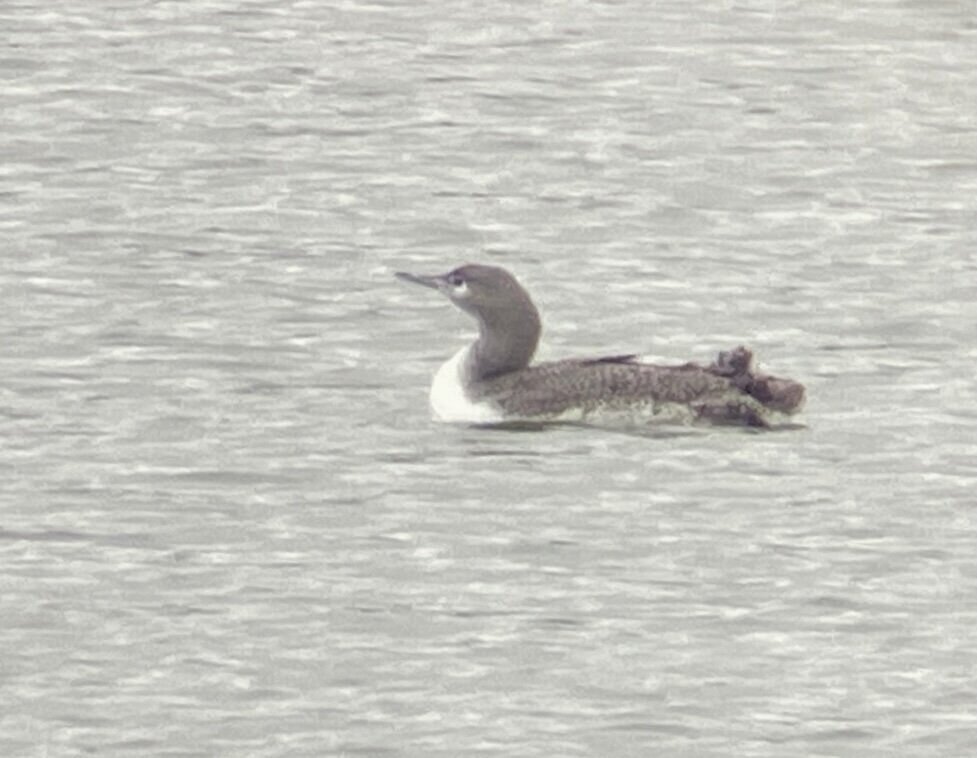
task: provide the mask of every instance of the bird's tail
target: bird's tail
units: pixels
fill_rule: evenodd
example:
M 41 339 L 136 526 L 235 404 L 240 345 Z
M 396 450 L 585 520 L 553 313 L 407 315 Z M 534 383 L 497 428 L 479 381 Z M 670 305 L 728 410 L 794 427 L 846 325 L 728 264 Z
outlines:
M 793 380 L 768 375 L 755 371 L 753 367 L 753 354 L 749 349 L 740 346 L 728 351 L 720 352 L 715 361 L 708 368 L 712 372 L 730 379 L 736 387 L 748 394 L 767 408 L 780 413 L 793 414 L 802 409 L 805 399 L 805 389 L 803 385 Z

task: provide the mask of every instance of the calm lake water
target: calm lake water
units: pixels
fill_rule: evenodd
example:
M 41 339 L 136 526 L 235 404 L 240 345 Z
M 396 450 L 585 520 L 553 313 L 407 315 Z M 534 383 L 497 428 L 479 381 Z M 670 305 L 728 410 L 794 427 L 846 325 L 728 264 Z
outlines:
M 19 756 L 965 756 L 977 751 L 977 8 L 973 2 L 578 2 L 529 4 L 108 1 L 62 5 L 20 0 L 0 6 L 0 419 L 0 755 Z M 471 323 L 435 294 L 394 281 L 393 270 L 440 272 L 465 261 L 495 262 L 517 273 L 544 313 L 543 358 L 638 351 L 677 363 L 748 343 L 766 370 L 805 381 L 810 397 L 799 428 L 771 433 L 731 430 L 618 431 L 567 427 L 518 432 L 436 425 L 426 398 L 432 372 L 471 336 Z

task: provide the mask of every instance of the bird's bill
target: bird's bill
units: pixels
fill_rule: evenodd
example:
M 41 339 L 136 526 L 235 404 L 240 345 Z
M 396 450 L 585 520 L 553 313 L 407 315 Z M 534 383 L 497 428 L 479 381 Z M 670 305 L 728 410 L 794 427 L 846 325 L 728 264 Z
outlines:
M 406 272 L 395 272 L 395 276 L 399 279 L 430 288 L 437 289 L 441 288 L 443 281 L 443 277 L 439 276 L 422 275 L 418 275 Z

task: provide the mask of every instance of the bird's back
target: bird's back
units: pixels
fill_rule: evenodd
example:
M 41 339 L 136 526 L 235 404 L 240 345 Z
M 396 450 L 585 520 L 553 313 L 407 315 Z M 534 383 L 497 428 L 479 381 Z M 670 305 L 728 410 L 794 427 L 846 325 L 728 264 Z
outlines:
M 718 361 L 706 367 L 694 364 L 663 366 L 639 362 L 632 356 L 568 360 L 543 363 L 478 382 L 472 389 L 475 395 L 496 405 L 507 418 L 570 418 L 587 420 L 605 414 L 624 416 L 633 420 L 652 421 L 657 417 L 671 421 L 681 414 L 685 420 L 765 426 L 774 415 L 794 412 L 803 400 L 803 388 L 797 384 L 753 373 L 750 364 L 752 357 L 744 348 L 721 354 Z

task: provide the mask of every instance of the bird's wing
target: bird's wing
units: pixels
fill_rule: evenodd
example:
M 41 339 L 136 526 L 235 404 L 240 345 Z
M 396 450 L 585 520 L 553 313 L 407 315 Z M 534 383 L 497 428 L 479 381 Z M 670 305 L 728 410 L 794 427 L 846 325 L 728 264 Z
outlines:
M 493 401 L 508 417 L 556 417 L 571 409 L 578 409 L 586 413 L 599 409 L 628 409 L 637 406 L 686 405 L 700 418 L 715 423 L 740 423 L 763 426 L 769 412 L 793 414 L 804 405 L 805 389 L 800 383 L 759 373 L 753 370 L 751 351 L 741 347 L 721 353 L 709 367 L 691 363 L 667 366 L 639 362 L 635 355 L 626 355 L 547 362 L 478 382 L 473 389 L 478 396 Z
M 508 415 L 525 416 L 555 416 L 575 407 L 587 411 L 602 407 L 625 407 L 638 402 L 691 404 L 731 392 L 741 394 L 730 380 L 703 367 L 692 365 L 666 366 L 638 363 L 630 357 L 609 360 L 568 360 L 544 363 L 479 382 L 475 390 L 477 394 L 493 401 Z

